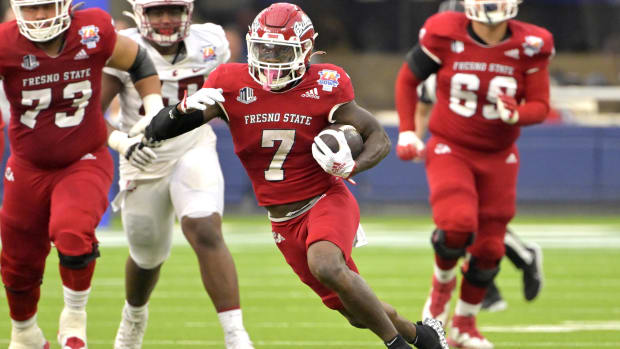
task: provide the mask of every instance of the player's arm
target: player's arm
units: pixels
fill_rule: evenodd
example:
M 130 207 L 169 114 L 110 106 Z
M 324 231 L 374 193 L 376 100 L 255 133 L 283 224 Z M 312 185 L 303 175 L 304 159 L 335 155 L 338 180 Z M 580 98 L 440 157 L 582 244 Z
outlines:
M 224 102 L 224 98 L 221 89 L 207 88 L 202 88 L 190 96 L 185 96 L 181 102 L 176 105 L 163 108 L 154 116 L 150 123 L 146 128 L 144 134 L 147 142 L 158 142 L 175 137 L 192 130 L 217 117 L 226 119 L 226 115 L 218 103 Z
M 544 121 L 550 110 L 550 86 L 548 69 L 545 67 L 525 76 L 525 92 L 524 103 L 519 105 L 514 98 L 503 94 L 498 96 L 497 106 L 500 117 L 506 123 L 519 126 L 526 126 L 540 123 Z
M 359 106 L 354 100 L 350 102 L 342 105 L 332 114 L 332 120 L 337 123 L 348 124 L 354 126 L 361 135 L 364 141 L 364 148 L 355 161 L 355 165 L 349 176 L 352 176 L 358 173 L 371 168 L 378 164 L 389 153 L 391 146 L 391 142 L 384 129 L 373 115 L 365 109 Z
M 129 72 L 135 87 L 142 99 L 145 110 L 147 115 L 153 115 L 163 107 L 161 95 L 161 84 L 156 70 L 154 65 L 145 49 L 129 38 L 122 35 L 118 35 L 113 53 L 106 66 Z
M 416 106 L 415 114 L 414 118 L 415 124 L 415 132 L 416 136 L 420 139 L 424 138 L 428 129 L 428 124 L 431 111 L 432 111 L 433 105 L 432 103 L 428 103 L 420 99 Z
M 423 50 L 421 45 L 417 44 L 406 56 L 406 60 L 401 67 L 398 73 L 395 86 L 395 98 L 396 108 L 399 119 L 399 137 L 396 149 L 397 155 L 403 160 L 416 160 L 422 156 L 424 149 L 424 144 L 415 132 L 416 128 L 415 116 L 418 103 L 418 96 L 417 91 L 418 85 L 432 74 L 438 71 L 440 67 L 440 63 L 434 58 L 430 56 Z

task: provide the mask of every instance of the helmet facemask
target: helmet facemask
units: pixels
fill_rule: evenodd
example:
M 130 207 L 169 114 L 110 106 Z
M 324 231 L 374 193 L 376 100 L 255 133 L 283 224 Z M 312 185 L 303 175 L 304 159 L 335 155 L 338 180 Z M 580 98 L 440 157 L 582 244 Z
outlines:
M 285 87 L 291 83 L 301 79 L 305 73 L 306 69 L 306 59 L 313 48 L 311 40 L 307 40 L 302 43 L 298 42 L 289 42 L 282 40 L 253 38 L 248 36 L 247 40 L 248 50 L 248 64 L 251 76 L 267 90 L 279 90 Z
M 70 10 L 72 0 L 11 0 L 11 7 L 15 15 L 17 23 L 20 33 L 30 40 L 36 42 L 46 42 L 55 38 L 68 29 L 71 23 Z M 25 19 L 23 11 L 25 7 L 36 6 L 41 5 L 54 5 L 54 16 L 41 20 L 37 20 Z
M 133 8 L 133 13 L 124 12 L 125 14 L 134 19 L 142 36 L 148 40 L 160 46 L 167 47 L 185 39 L 189 34 L 193 9 L 193 0 L 128 0 Z M 160 23 L 153 23 L 150 18 L 149 11 L 157 11 L 159 7 L 176 7 L 180 7 L 181 13 L 178 20 L 172 20 L 168 23 L 164 24 Z
M 464 0 L 465 14 L 471 20 L 491 25 L 495 25 L 515 17 L 518 12 L 518 5 L 522 0 Z

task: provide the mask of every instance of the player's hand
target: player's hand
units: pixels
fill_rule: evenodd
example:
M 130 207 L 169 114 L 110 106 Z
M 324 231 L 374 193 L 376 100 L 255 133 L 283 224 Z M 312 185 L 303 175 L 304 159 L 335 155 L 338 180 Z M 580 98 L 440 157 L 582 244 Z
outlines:
M 224 102 L 225 100 L 222 94 L 223 90 L 222 89 L 206 88 L 202 88 L 190 96 L 187 96 L 187 91 L 185 91 L 185 95 L 183 99 L 178 106 L 180 112 L 184 114 L 188 114 L 195 110 L 206 110 L 209 105 L 213 105 L 217 102 Z
M 424 159 L 425 155 L 425 145 L 423 141 L 412 131 L 404 131 L 399 133 L 396 149 L 397 156 L 404 161 L 413 161 L 418 162 Z
M 127 159 L 131 165 L 141 170 L 145 170 L 147 166 L 151 164 L 157 158 L 157 154 L 149 147 L 142 142 L 143 136 L 142 134 L 133 137 L 129 137 L 126 133 L 116 130 L 109 135 L 108 143 L 112 149 L 114 149 Z
M 504 122 L 508 124 L 513 125 L 519 121 L 518 104 L 514 97 L 509 96 L 504 94 L 499 94 L 497 98 L 497 103 L 496 103 L 500 118 Z
M 328 130 L 323 132 L 325 132 L 330 134 L 335 137 L 338 142 L 339 148 L 338 152 L 334 153 L 319 136 L 315 137 L 312 147 L 312 154 L 314 158 L 324 171 L 332 175 L 348 179 L 355 168 L 356 164 L 352 156 L 350 148 L 347 143 L 344 133 L 334 130 Z

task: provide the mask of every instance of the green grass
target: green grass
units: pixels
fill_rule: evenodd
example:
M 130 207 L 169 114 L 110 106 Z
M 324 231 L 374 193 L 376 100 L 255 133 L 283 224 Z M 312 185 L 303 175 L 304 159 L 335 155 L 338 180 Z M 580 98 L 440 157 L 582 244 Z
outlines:
M 546 283 L 541 295 L 535 302 L 527 303 L 523 299 L 519 272 L 505 261 L 497 283 L 510 306 L 505 312 L 480 314 L 478 324 L 497 348 L 620 348 L 620 273 L 617 266 L 620 259 L 620 217 L 525 217 L 517 220 L 512 227 L 526 239 L 540 242 L 544 246 Z M 226 217 L 225 233 L 239 273 L 244 322 L 258 348 L 347 348 L 384 347 L 370 331 L 352 328 L 339 314 L 324 307 L 317 296 L 297 279 L 283 259 L 272 240 L 268 222 L 264 216 L 254 217 Z M 417 320 L 429 288 L 432 269 L 432 252 L 426 241 L 432 225 L 428 217 L 370 217 L 363 220 L 371 242 L 369 246 L 354 250 L 354 256 L 362 275 L 381 298 L 395 306 L 401 313 L 412 320 Z M 223 336 L 213 308 L 202 287 L 194 254 L 188 246 L 176 245 L 164 267 L 159 284 L 150 303 L 150 319 L 144 348 L 223 348 Z M 106 244 L 106 237 L 117 233 L 102 231 L 102 256 L 98 262 L 88 309 L 89 323 L 89 349 L 111 348 L 123 303 L 123 270 L 127 249 Z M 57 267 L 57 258 L 54 251 L 48 261 L 39 309 L 39 323 L 54 348 L 59 348 L 54 339 L 59 313 L 62 307 L 62 294 Z M 0 346 L 7 346 L 10 333 L 7 304 L 3 296 L 0 307 Z M 587 248 L 578 248 L 582 240 Z

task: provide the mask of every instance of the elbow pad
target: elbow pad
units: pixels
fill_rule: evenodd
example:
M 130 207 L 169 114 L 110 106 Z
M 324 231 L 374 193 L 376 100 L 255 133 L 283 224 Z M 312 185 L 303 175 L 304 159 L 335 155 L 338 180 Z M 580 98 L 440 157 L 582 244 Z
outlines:
M 156 142 L 175 137 L 192 130 L 200 126 L 204 123 L 203 112 L 199 110 L 189 114 L 180 114 L 175 105 L 164 108 L 155 116 L 145 130 L 145 137 L 148 141 L 152 141 Z
M 154 75 L 158 75 L 154 65 L 152 61 L 148 55 L 146 49 L 139 45 L 138 54 L 137 52 L 136 57 L 132 65 L 128 71 L 134 83 L 145 78 Z

